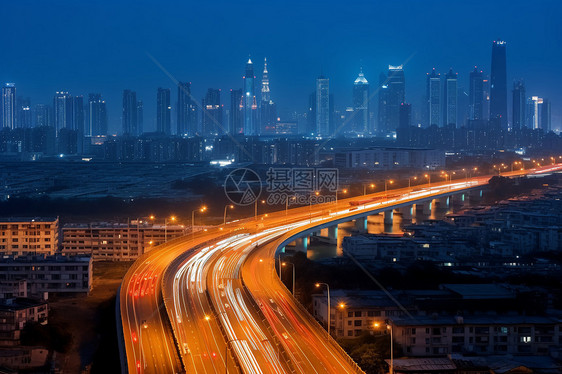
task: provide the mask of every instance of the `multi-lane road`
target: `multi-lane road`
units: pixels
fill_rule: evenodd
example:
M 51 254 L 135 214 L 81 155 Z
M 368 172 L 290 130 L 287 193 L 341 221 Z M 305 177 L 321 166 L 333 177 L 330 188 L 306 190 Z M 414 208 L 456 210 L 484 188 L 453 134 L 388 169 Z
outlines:
M 124 358 L 123 373 L 214 373 L 218 372 L 271 373 L 356 373 L 362 371 L 341 348 L 291 295 L 280 281 L 275 270 L 275 254 L 280 247 L 301 233 L 319 226 L 352 219 L 363 214 L 482 186 L 489 180 L 488 176 L 394 190 L 389 194 L 380 193 L 368 196 L 380 198 L 367 203 L 364 196 L 341 200 L 336 203 L 322 204 L 292 209 L 251 219 L 234 222 L 171 241 L 154 249 L 138 259 L 127 273 L 120 288 L 118 311 L 122 330 L 120 345 Z M 546 173 L 562 169 L 561 164 L 531 170 L 505 173 L 513 176 L 523 174 Z M 358 200 L 364 203 L 352 206 L 349 202 Z

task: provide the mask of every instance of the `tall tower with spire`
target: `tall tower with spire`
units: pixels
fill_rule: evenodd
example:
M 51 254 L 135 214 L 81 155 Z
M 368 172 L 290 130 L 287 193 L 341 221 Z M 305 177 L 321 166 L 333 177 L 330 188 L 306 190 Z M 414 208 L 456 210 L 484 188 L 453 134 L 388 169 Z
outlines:
M 369 84 L 363 73 L 362 66 L 359 73 L 359 74 L 354 82 L 353 91 L 353 109 L 354 111 L 352 125 L 352 132 L 359 134 L 363 134 L 368 132 L 369 112 Z
M 255 79 L 253 65 L 251 58 L 249 58 L 247 62 L 243 83 L 244 90 L 243 95 L 243 133 L 247 135 L 258 135 L 256 120 L 257 105 L 254 92 L 255 84 Z
M 261 96 L 260 111 L 260 133 L 265 134 L 271 134 L 275 133 L 276 115 L 276 108 L 275 103 L 271 100 L 270 93 L 269 79 L 268 74 L 267 63 L 267 59 L 264 59 L 264 68 L 262 78 Z

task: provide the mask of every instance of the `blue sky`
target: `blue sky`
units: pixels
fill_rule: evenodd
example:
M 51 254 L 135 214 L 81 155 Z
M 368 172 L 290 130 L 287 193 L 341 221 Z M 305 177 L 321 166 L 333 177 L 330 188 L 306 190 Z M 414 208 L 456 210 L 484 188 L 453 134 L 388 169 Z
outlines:
M 559 22 L 562 15 L 562 2 L 554 0 L 524 1 L 437 0 L 367 1 L 294 0 L 276 1 L 161 1 L 127 0 L 115 1 L 20 0 L 2 3 L 0 82 L 16 82 L 19 95 L 32 97 L 32 104 L 50 103 L 55 90 L 68 90 L 73 94 L 102 93 L 107 101 L 111 132 L 120 130 L 122 90 L 126 88 L 137 90 L 137 97 L 144 99 L 146 129 L 154 128 L 157 86 L 173 88 L 173 83 L 146 54 L 152 55 L 178 80 L 192 81 L 194 96 L 201 98 L 208 87 L 221 88 L 223 104 L 229 106 L 228 89 L 241 87 L 245 61 L 250 54 L 256 65 L 256 76 L 261 79 L 262 59 L 268 57 L 272 95 L 282 113 L 291 110 L 304 110 L 315 79 L 321 71 L 330 78 L 337 108 L 351 103 L 351 85 L 362 65 L 367 79 L 374 83 L 389 64 L 405 63 L 406 81 L 406 98 L 417 110 L 425 90 L 425 73 L 435 67 L 444 74 L 451 66 L 459 75 L 459 85 L 468 86 L 468 74 L 476 64 L 489 74 L 492 42 L 497 37 L 508 41 L 508 85 L 516 78 L 525 78 L 528 94 L 551 98 L 554 127 L 558 127 L 562 119 L 562 27 Z

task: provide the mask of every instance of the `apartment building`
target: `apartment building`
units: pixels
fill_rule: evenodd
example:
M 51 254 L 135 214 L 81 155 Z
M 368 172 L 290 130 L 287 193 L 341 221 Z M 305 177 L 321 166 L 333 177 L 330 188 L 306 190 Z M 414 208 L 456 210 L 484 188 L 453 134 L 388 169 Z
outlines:
M 59 242 L 59 218 L 39 217 L 30 218 L 18 217 L 10 217 L 8 218 L 0 218 L 0 254 L 19 256 L 30 254 L 47 254 L 52 255 L 58 250 Z
M 48 307 L 46 302 L 22 298 L 6 299 L 0 301 L 0 346 L 14 346 L 20 344 L 20 340 L 21 332 L 28 322 L 46 323 L 48 318 Z

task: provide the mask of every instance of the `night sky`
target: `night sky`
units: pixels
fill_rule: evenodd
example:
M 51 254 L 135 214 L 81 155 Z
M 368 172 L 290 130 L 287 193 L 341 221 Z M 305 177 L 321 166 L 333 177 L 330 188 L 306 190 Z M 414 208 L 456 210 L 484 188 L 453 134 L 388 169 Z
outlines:
M 304 111 L 316 78 L 322 70 L 330 79 L 336 107 L 343 108 L 351 103 L 351 86 L 362 64 L 367 80 L 376 85 L 379 74 L 390 64 L 405 64 L 406 98 L 417 111 L 425 91 L 425 74 L 434 67 L 443 74 L 451 67 L 459 74 L 459 86 L 468 87 L 468 74 L 476 64 L 489 74 L 492 42 L 497 37 L 508 41 L 508 100 L 511 107 L 511 87 L 514 79 L 525 78 L 528 94 L 552 99 L 552 128 L 559 128 L 562 121 L 562 0 L 514 1 L 434 1 L 430 0 L 376 1 L 287 0 L 283 1 L 193 1 L 93 0 L 88 1 L 34 0 L 2 1 L 0 82 L 16 82 L 19 96 L 31 96 L 32 104 L 51 103 L 55 90 L 67 90 L 74 95 L 101 92 L 108 104 L 109 128 L 112 133 L 120 131 L 122 94 L 124 88 L 137 90 L 137 98 L 144 100 L 146 130 L 155 129 L 156 88 L 160 86 L 172 88 L 172 106 L 177 98 L 172 80 L 148 57 L 149 53 L 178 80 L 191 81 L 195 97 L 201 99 L 208 87 L 223 89 L 222 102 L 229 107 L 229 88 L 241 88 L 245 62 L 250 54 L 255 63 L 257 79 L 261 79 L 263 57 L 268 58 L 272 96 L 281 114 L 291 110 Z

